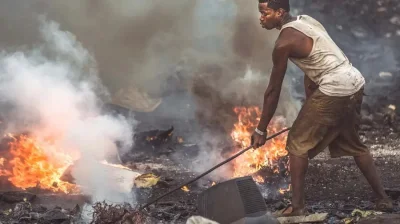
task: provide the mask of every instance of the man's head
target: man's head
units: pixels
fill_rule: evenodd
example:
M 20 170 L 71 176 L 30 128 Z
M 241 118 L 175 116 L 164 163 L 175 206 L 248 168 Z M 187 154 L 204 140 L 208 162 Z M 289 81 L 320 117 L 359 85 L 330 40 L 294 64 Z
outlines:
M 287 13 L 289 13 L 290 9 L 289 0 L 259 0 L 259 4 L 258 5 L 259 11 L 261 14 L 260 19 L 260 23 L 262 27 L 269 30 L 280 27 L 282 20 Z

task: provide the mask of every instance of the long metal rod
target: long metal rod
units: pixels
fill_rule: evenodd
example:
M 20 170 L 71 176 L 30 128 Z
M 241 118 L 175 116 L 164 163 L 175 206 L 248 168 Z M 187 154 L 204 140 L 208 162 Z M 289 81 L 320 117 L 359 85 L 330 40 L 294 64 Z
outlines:
M 233 156 L 213 167 L 207 171 L 201 174 L 195 178 L 179 186 L 168 192 L 149 202 L 139 208 L 139 210 L 142 210 L 150 205 L 155 203 L 161 199 L 180 189 L 185 186 L 189 185 L 215 170 L 216 169 L 229 162 L 233 160 L 247 151 L 253 148 L 254 147 L 250 146 L 242 150 Z M 291 128 L 286 128 L 266 138 L 267 141 L 272 139 L 280 135 L 285 132 L 289 131 L 290 129 Z

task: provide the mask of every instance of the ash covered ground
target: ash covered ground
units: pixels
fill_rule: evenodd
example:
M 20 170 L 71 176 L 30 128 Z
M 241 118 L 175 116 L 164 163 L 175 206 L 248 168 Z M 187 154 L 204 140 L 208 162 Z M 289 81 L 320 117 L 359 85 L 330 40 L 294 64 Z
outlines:
M 324 223 L 340 223 L 345 217 L 351 217 L 351 213 L 356 209 L 364 210 L 373 210 L 375 198 L 368 184 L 361 174 L 352 158 L 330 159 L 328 150 L 326 150 L 310 162 L 306 183 L 306 192 L 307 208 L 311 213 L 320 212 L 329 212 L 329 219 Z M 193 173 L 186 164 L 195 163 L 200 150 L 195 141 L 178 143 L 177 137 L 183 137 L 193 130 L 188 129 L 190 121 L 185 124 L 169 121 L 177 126 L 170 142 L 154 149 L 152 154 L 145 153 L 140 156 L 136 153 L 131 160 L 139 162 L 132 162 L 133 166 L 162 177 L 163 183 L 151 191 L 143 193 L 143 203 L 148 200 L 146 197 L 155 198 L 195 177 L 197 173 Z M 395 206 L 394 214 L 400 214 L 398 187 L 400 183 L 399 170 L 400 155 L 399 144 L 399 133 L 396 129 L 398 121 L 388 122 L 387 111 L 370 113 L 363 109 L 363 120 L 361 134 L 363 140 L 369 147 L 375 159 L 375 163 L 381 175 L 385 187 L 394 200 Z M 213 177 L 207 176 L 199 181 L 189 186 L 190 192 L 180 190 L 164 198 L 157 203 L 149 207 L 148 211 L 150 216 L 168 223 L 172 221 L 183 222 L 191 215 L 195 215 L 197 211 L 197 198 L 200 193 L 212 185 Z M 290 193 L 279 194 L 276 188 L 268 191 L 265 184 L 261 184 L 260 188 L 271 211 L 276 211 L 283 208 L 290 201 Z M 279 175 L 267 177 L 267 181 L 276 179 Z M 204 167 L 204 171 L 212 166 Z

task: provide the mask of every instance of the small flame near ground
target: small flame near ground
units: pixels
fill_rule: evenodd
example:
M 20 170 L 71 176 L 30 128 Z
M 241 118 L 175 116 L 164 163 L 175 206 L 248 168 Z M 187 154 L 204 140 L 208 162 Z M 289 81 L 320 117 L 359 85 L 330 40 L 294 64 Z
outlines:
M 77 186 L 60 180 L 61 177 L 68 167 L 73 164 L 74 158 L 56 147 L 49 145 L 44 146 L 34 139 L 25 135 L 21 135 L 16 137 L 9 133 L 7 137 L 11 138 L 11 142 L 9 142 L 9 152 L 13 157 L 7 161 L 1 157 L 0 176 L 6 176 L 13 185 L 24 190 L 28 188 L 39 187 L 42 189 L 50 190 L 54 192 L 73 193 L 79 192 Z M 8 165 L 6 169 L 6 161 Z
M 115 164 L 107 162 L 109 161 L 104 160 L 100 162 L 101 164 L 117 168 L 122 169 L 128 170 L 132 171 L 133 170 L 128 167 L 124 166 L 120 164 Z
M 258 175 L 253 175 L 265 167 L 273 167 L 274 163 L 280 158 L 285 156 L 289 153 L 285 150 L 287 134 L 283 134 L 267 142 L 264 146 L 257 149 L 248 151 L 233 161 L 233 177 L 242 177 L 251 175 L 256 182 L 262 183 L 265 181 L 263 176 Z M 231 133 L 232 138 L 237 144 L 241 148 L 234 152 L 234 155 L 243 148 L 250 146 L 251 142 L 251 136 L 258 124 L 261 115 L 261 111 L 259 107 L 235 107 L 234 110 L 238 117 L 238 122 L 234 124 L 234 127 Z M 274 133 L 279 131 L 284 128 L 284 117 L 274 117 L 268 127 L 268 133 Z M 273 172 L 280 172 L 276 167 Z
M 290 183 L 287 189 L 280 188 L 279 191 L 280 194 L 285 194 L 286 192 L 290 192 L 291 190 L 291 185 Z
M 188 187 L 186 186 L 184 186 L 180 189 L 186 192 L 189 192 L 190 191 Z

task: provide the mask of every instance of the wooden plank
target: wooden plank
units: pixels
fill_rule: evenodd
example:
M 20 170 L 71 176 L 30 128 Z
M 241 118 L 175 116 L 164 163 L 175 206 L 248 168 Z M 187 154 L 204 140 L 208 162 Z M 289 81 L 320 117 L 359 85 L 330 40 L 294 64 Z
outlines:
M 322 222 L 327 218 L 328 214 L 329 213 L 316 213 L 318 214 L 314 214 L 306 216 L 299 216 L 285 217 L 281 217 L 277 218 L 280 223 L 283 224 L 288 224 L 307 223 L 315 223 Z

